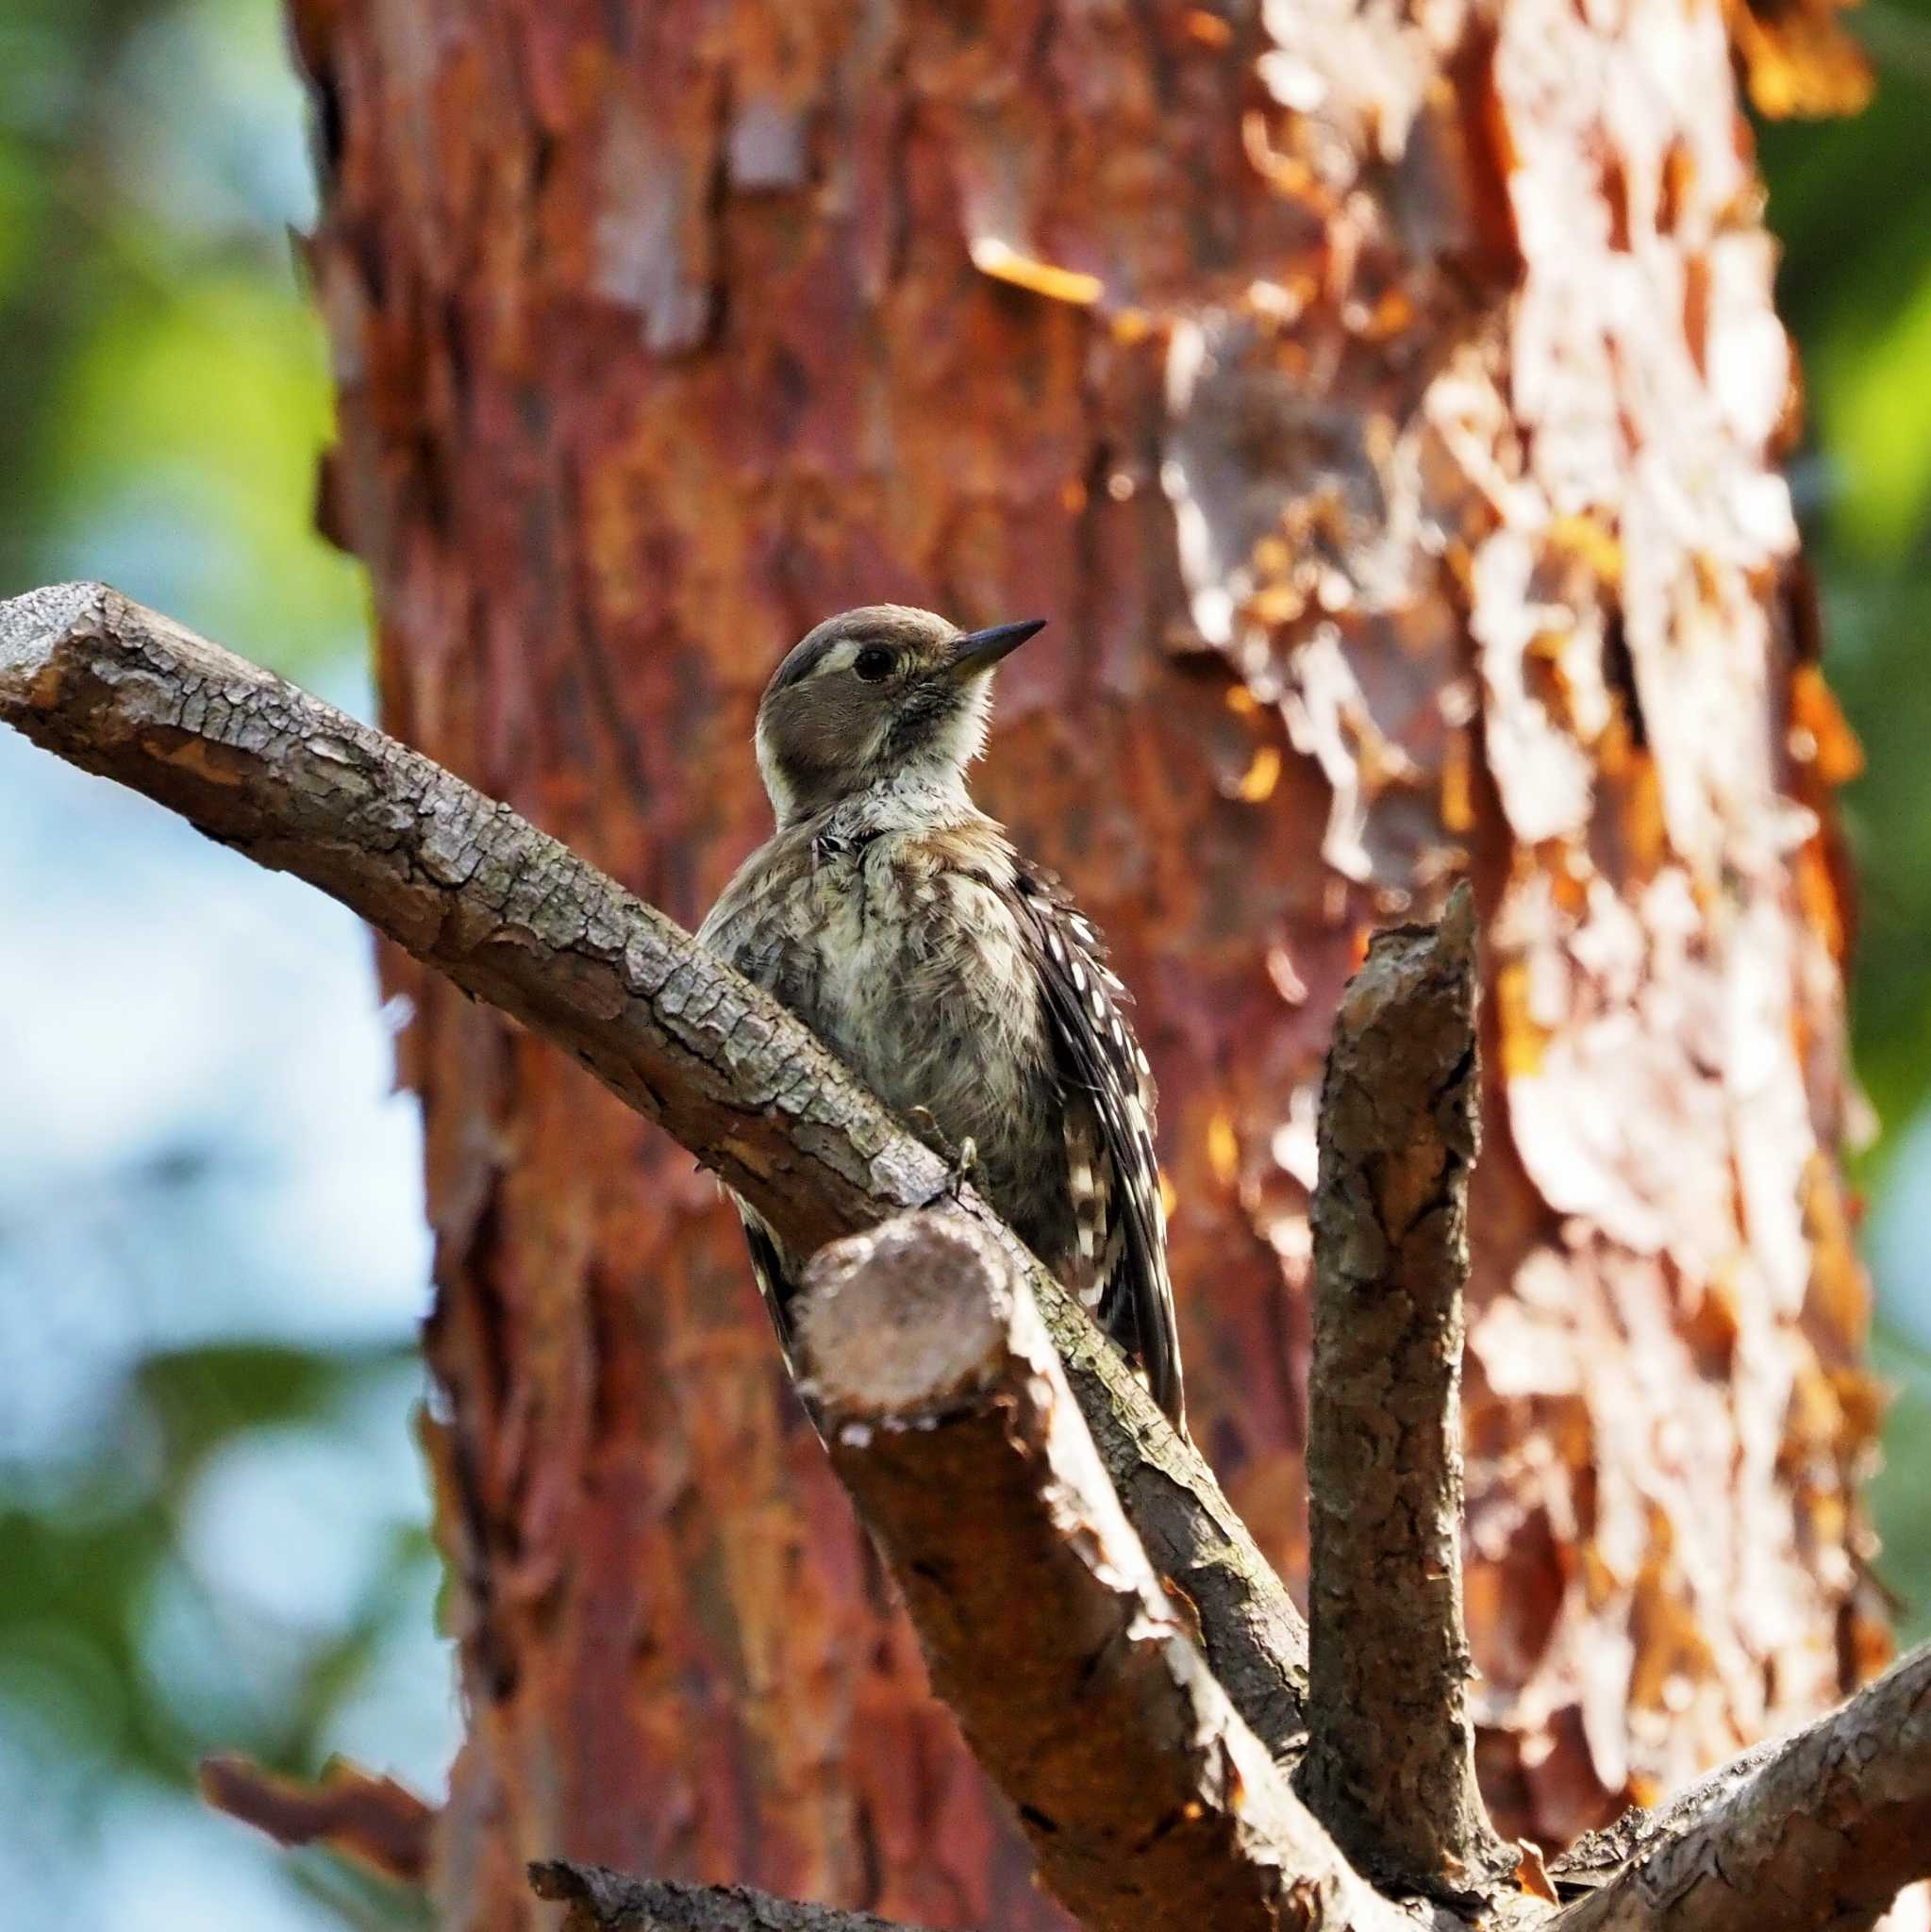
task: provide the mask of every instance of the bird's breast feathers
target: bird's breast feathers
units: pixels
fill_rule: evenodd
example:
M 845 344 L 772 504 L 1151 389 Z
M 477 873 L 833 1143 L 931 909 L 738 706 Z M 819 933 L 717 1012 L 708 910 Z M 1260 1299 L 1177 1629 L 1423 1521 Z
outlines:
M 969 1134 L 984 1142 L 1022 1102 L 1021 1084 L 1044 1070 L 1048 1055 L 1040 994 L 1010 891 L 1014 869 L 1010 849 L 989 824 L 910 829 L 800 828 L 779 835 L 741 872 L 706 923 L 701 939 L 791 1008 L 889 1103 L 900 1110 L 924 1109 L 954 1143 Z

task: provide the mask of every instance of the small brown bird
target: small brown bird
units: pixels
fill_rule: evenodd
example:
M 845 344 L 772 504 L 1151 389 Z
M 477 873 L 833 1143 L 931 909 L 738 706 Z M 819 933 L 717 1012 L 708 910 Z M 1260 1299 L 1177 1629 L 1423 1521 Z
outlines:
M 854 609 L 820 624 L 789 653 L 771 678 L 758 709 L 755 751 L 778 829 L 735 875 L 702 926 L 699 940 L 794 1012 L 943 1158 L 969 1166 L 974 1186 L 1140 1368 L 1157 1402 L 1177 1424 L 1183 1421 L 1182 1381 L 1153 1137 L 1155 1094 L 1148 1065 L 1124 1019 L 1125 990 L 1107 967 L 1101 939 L 1046 871 L 1025 860 L 967 794 L 966 768 L 984 750 L 994 667 L 1043 625 L 1040 619 L 966 633 L 930 611 L 887 604 Z M 783 1339 L 799 1264 L 741 1201 L 757 1275 Z

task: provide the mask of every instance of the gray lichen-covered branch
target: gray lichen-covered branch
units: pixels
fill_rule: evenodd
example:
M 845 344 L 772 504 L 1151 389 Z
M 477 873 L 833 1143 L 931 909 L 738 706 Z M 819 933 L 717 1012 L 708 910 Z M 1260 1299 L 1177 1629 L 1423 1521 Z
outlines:
M 958 1719 L 976 1756 L 1017 1808 L 1048 1887 L 1093 1932 L 1268 1932 L 1290 1924 L 1392 1930 L 1407 1922 L 1357 1876 L 1231 1705 L 1165 1593 L 1107 1479 L 1025 1282 L 1004 1247 L 964 1219 L 910 1215 L 823 1250 L 808 1269 L 800 1326 L 801 1358 L 833 1460 L 888 1560 L 922 1641 L 935 1689 Z
M 1463 1499 L 1458 1392 L 1468 1271 L 1467 1190 L 1478 1142 L 1475 913 L 1468 887 L 1457 888 L 1440 924 L 1381 932 L 1343 995 L 1328 1057 L 1319 1124 L 1319 1172 L 1312 1210 L 1316 1275 L 1307 1469 L 1311 1540 L 1309 1748 L 1300 1772 L 1302 1789 L 1365 1868 L 1410 1889 L 1450 1898 L 1474 1896 L 1517 1860 L 1497 1840 L 1475 1781 L 1459 1543 Z
M 213 838 L 320 887 L 423 961 L 572 1054 L 624 1103 L 653 1120 L 757 1207 L 788 1243 L 803 1253 L 932 1200 L 948 1183 L 941 1160 L 902 1127 L 795 1019 L 701 948 L 682 928 L 510 810 L 399 742 L 102 585 L 72 583 L 0 603 L 0 719 L 63 758 L 158 799 Z M 1290 1759 L 1304 1733 L 1305 1629 L 1291 1601 L 1192 1446 L 1175 1435 L 1115 1350 L 969 1191 L 960 1205 L 1024 1266 L 1107 1470 L 1153 1559 L 1198 1608 L 1204 1650 L 1237 1708 L 1275 1757 Z
M 1581 1841 L 1555 1869 L 1559 1881 L 1601 1884 L 1561 1915 L 1559 1932 L 1840 1932 L 1873 1923 L 1904 1886 L 1931 1874 L 1931 1645 L 1918 1649 L 1844 1705 L 1790 1738 L 1760 1745 L 1653 1813 L 1639 1813 Z

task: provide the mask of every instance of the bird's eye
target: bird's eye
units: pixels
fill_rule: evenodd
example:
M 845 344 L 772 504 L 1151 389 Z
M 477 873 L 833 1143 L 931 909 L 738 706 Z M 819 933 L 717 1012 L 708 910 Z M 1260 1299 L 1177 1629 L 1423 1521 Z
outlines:
M 853 669 L 862 681 L 873 682 L 880 681 L 891 673 L 895 660 L 894 653 L 888 647 L 874 645 L 862 649 L 854 660 Z

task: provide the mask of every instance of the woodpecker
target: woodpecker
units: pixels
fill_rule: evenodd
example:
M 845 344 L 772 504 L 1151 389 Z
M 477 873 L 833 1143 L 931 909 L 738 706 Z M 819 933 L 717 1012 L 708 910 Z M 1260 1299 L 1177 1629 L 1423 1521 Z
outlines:
M 1000 825 L 972 804 L 965 774 L 985 748 L 994 668 L 1044 625 L 1040 619 L 967 632 L 929 610 L 878 604 L 827 618 L 792 648 L 773 674 L 757 710 L 755 750 L 777 830 L 735 874 L 701 927 L 699 940 L 794 1012 L 941 1158 L 967 1168 L 977 1190 L 1120 1346 L 1168 1416 L 1184 1427 L 1182 1380 L 1154 1140 L 1155 1090 L 1147 1060 L 1127 1024 L 1125 989 L 1108 967 L 1102 939 L 1050 873 L 1017 853 Z M 788 1255 L 754 1211 L 740 1201 L 758 1285 L 787 1344 L 790 1303 L 804 1257 Z

